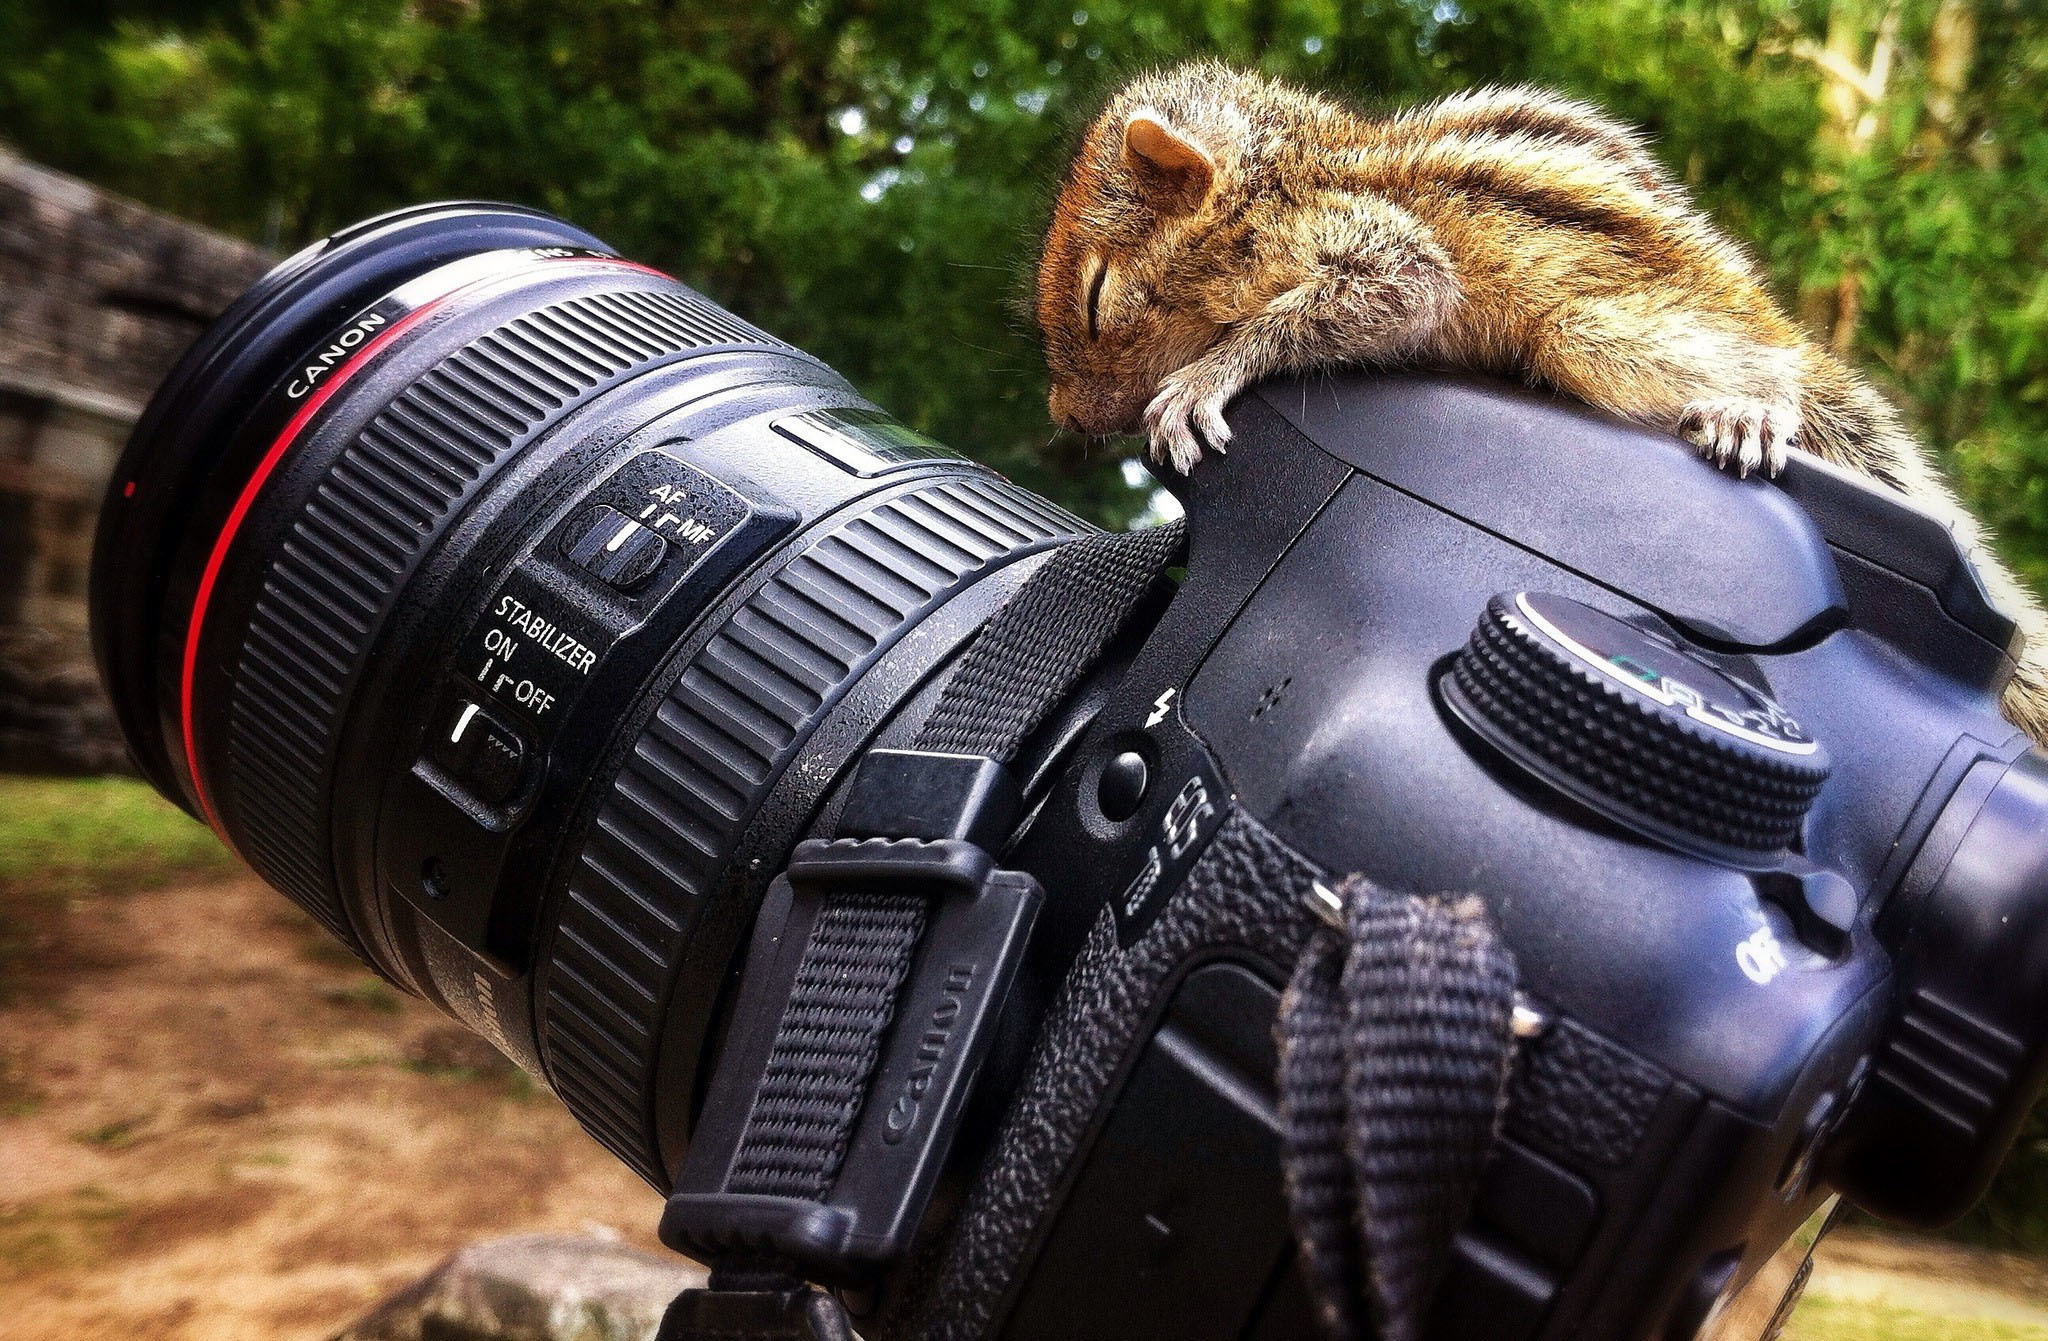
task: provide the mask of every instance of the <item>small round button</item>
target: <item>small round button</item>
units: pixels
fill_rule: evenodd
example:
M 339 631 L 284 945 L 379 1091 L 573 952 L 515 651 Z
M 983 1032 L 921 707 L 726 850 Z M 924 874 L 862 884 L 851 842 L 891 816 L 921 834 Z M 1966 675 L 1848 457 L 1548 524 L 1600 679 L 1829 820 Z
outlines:
M 1111 759 L 1104 768 L 1098 787 L 1099 806 L 1105 817 L 1114 822 L 1121 822 L 1135 814 L 1144 797 L 1149 779 L 1149 769 L 1143 756 L 1134 751 L 1124 751 Z

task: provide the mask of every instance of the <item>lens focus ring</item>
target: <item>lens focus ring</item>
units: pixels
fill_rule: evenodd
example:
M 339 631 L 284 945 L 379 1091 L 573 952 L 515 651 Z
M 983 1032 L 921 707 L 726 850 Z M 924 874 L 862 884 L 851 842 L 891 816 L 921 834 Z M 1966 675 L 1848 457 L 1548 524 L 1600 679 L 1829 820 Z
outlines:
M 886 650 L 940 606 L 1007 562 L 1088 528 L 1063 511 L 1006 482 L 956 479 L 894 497 L 836 528 L 760 588 L 691 659 L 671 685 L 613 781 L 571 877 L 540 988 L 539 1028 L 551 1084 L 588 1130 L 657 1187 L 669 1185 L 654 1122 L 660 1040 L 684 957 L 706 952 L 702 925 L 750 821 L 812 732 Z
M 306 499 L 265 578 L 239 655 L 229 716 L 227 778 L 245 855 L 256 869 L 346 941 L 357 943 L 336 895 L 331 866 L 327 790 L 337 738 L 368 650 L 404 583 L 458 506 L 515 452 L 591 397 L 665 359 L 713 345 L 788 347 L 678 288 L 639 288 L 585 295 L 519 316 L 444 359 L 400 394 L 334 459 Z

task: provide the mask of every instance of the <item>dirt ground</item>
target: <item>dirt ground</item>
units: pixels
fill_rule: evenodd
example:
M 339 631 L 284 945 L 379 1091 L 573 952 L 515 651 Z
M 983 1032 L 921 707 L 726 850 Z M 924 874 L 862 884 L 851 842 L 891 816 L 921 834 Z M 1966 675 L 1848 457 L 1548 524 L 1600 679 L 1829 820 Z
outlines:
M 81 1341 L 145 1336 L 170 1341 L 324 1338 L 470 1239 L 543 1229 L 617 1234 L 649 1248 L 660 1199 L 580 1132 L 559 1105 L 460 1029 L 379 983 L 276 894 L 243 878 L 189 882 L 140 893 L 77 896 L 9 909 L 28 934 L 7 962 L 0 1016 L 0 1337 L 8 1341 Z M 2048 1341 L 2048 1270 L 2036 1263 L 1859 1232 L 1831 1243 L 1789 1339 L 1898 1338 L 1902 1341 Z
M 1803 1315 L 1788 1333 L 1789 1341 L 1800 1341 L 1801 1323 L 1858 1312 L 1866 1316 L 1907 1311 L 1933 1318 L 1978 1321 L 1987 1335 L 2048 1338 L 2048 1263 L 2008 1254 L 1980 1252 L 1941 1242 L 1895 1237 L 1868 1229 L 1845 1229 L 1825 1240 L 1809 1290 L 1811 1319 Z M 1877 1327 L 1867 1327 L 1862 1335 L 1883 1335 Z
M 0 1336 L 9 1340 L 324 1338 L 465 1240 L 540 1229 L 616 1233 L 650 1248 L 661 1199 L 585 1136 L 552 1098 L 428 1007 L 385 988 L 276 894 L 250 878 L 78 899 L 35 920 L 28 949 L 8 966 L 9 1003 L 0 1008 Z

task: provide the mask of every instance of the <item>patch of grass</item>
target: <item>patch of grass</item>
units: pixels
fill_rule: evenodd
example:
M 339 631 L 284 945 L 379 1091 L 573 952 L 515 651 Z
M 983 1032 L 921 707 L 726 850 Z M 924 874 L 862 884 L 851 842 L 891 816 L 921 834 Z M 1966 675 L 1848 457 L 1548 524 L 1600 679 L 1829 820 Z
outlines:
M 326 931 L 301 913 L 296 919 L 285 924 L 299 936 L 299 952 L 309 963 L 334 968 L 362 968 L 363 961 Z
M 212 833 L 137 780 L 122 778 L 52 778 L 0 775 L 0 886 L 29 886 L 55 893 L 83 893 L 160 885 L 181 874 L 223 874 L 236 869 L 236 862 Z
M 13 999 L 21 985 L 12 969 L 46 950 L 68 902 L 88 895 L 155 887 L 180 877 L 220 876 L 237 868 L 234 859 L 212 833 L 138 781 L 125 778 L 50 778 L 0 774 L 0 1005 Z
M 528 1073 L 508 1063 L 486 1066 L 456 1065 L 418 1058 L 406 1058 L 395 1062 L 399 1069 L 450 1085 L 494 1087 L 506 1102 L 517 1104 L 552 1102 L 553 1096 Z
M 123 1149 L 133 1144 L 142 1134 L 148 1120 L 147 1114 L 126 1117 L 74 1134 L 74 1138 L 82 1143 L 112 1149 Z
M 108 1236 L 125 1214 L 127 1208 L 99 1187 L 85 1187 L 62 1203 L 0 1207 L 0 1281 L 18 1280 L 49 1269 L 96 1263 L 106 1256 Z
M 505 1095 L 510 1101 L 523 1104 L 532 1103 L 552 1102 L 554 1096 L 525 1070 L 513 1067 L 505 1077 Z
M 489 1073 L 480 1068 L 418 1058 L 404 1058 L 397 1062 L 398 1068 L 414 1074 L 455 1083 L 469 1083 L 487 1079 Z
M 1996 1249 L 2048 1256 L 2048 1098 L 2044 1098 L 2034 1109 L 1986 1198 L 1968 1215 L 1944 1236 Z
M 1944 1317 L 1912 1310 L 1809 1294 L 1799 1305 L 1783 1334 L 1785 1341 L 2048 1341 L 2048 1328 L 1985 1319 Z
M 366 977 L 349 985 L 327 989 L 322 993 L 323 997 L 334 1004 L 359 1008 L 383 1015 L 396 1015 L 402 1010 L 402 1001 L 398 993 L 382 980 L 372 977 Z

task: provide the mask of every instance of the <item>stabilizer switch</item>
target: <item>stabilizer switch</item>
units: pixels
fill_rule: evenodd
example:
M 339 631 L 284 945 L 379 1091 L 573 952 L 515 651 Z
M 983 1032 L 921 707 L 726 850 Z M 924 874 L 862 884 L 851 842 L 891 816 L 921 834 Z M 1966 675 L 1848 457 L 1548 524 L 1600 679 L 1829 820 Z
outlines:
M 479 799 L 490 805 L 502 804 L 518 793 L 525 774 L 526 750 L 522 737 L 472 698 L 460 696 L 451 699 L 435 732 L 430 753 L 434 763 Z

